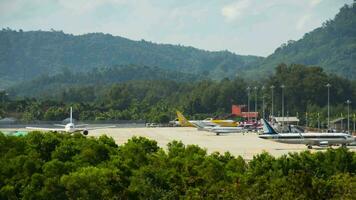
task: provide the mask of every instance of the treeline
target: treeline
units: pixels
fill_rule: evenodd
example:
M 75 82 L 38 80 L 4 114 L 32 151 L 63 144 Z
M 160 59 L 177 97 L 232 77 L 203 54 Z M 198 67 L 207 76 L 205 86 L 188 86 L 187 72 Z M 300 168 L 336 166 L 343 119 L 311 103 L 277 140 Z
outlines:
M 59 90 L 51 89 L 44 91 L 35 98 L 20 98 L 10 99 L 5 92 L 0 92 L 0 99 L 2 103 L 0 109 L 0 117 L 15 116 L 25 121 L 40 120 L 61 120 L 67 117 L 70 105 L 74 107 L 74 118 L 81 120 L 144 120 L 165 123 L 175 118 L 175 111 L 180 110 L 192 118 L 200 118 L 230 113 L 232 104 L 248 104 L 248 87 L 250 87 L 250 97 L 251 111 L 254 111 L 256 93 L 258 110 L 262 114 L 264 100 L 265 117 L 271 114 L 272 90 L 270 86 L 274 86 L 273 92 L 274 100 L 274 116 L 281 116 L 282 98 L 282 84 L 284 87 L 285 116 L 297 116 L 302 119 L 302 124 L 306 122 L 315 127 L 318 121 L 325 122 L 327 114 L 327 84 L 331 83 L 330 93 L 331 117 L 337 117 L 346 116 L 347 110 L 346 99 L 354 101 L 356 97 L 356 82 L 352 81 L 330 74 L 325 73 L 320 67 L 309 67 L 301 65 L 288 65 L 282 64 L 277 67 L 274 75 L 258 82 L 247 81 L 241 78 L 225 79 L 218 81 L 205 80 L 194 82 L 179 82 L 167 80 L 153 80 L 131 81 L 118 84 L 73 86 Z M 355 107 L 351 103 L 349 112 L 353 115 Z
M 168 70 L 157 67 L 142 66 L 134 65 L 116 65 L 118 66 L 95 68 L 86 72 L 80 72 L 74 73 L 67 68 L 63 68 L 60 73 L 50 76 L 46 75 L 42 75 L 29 81 L 20 82 L 9 89 L 10 92 L 18 96 L 34 97 L 39 96 L 43 98 L 53 97 L 53 94 L 60 92 L 68 88 L 79 88 L 85 86 L 100 88 L 104 88 L 113 84 L 127 82 L 129 81 L 170 80 L 178 82 L 192 82 L 204 79 L 204 75 L 195 75 L 172 70 Z M 47 92 L 51 90 L 51 94 Z
M 292 153 L 276 158 L 266 153 L 256 155 L 251 161 L 247 162 L 240 156 L 236 157 L 227 152 L 223 154 L 215 153 L 207 154 L 206 150 L 194 145 L 187 145 L 174 141 L 168 144 L 166 151 L 157 146 L 157 142 L 141 137 L 134 137 L 123 145 L 117 146 L 113 139 L 104 135 L 97 138 L 87 137 L 77 134 L 72 136 L 64 134 L 33 132 L 24 137 L 5 136 L 0 133 L 0 199 L 97 199 L 177 199 L 181 198 L 196 199 L 353 199 L 356 195 L 356 179 L 355 175 L 356 167 L 356 154 L 344 148 L 330 149 L 324 152 L 311 153 L 307 151 L 300 153 Z
M 236 78 L 232 80 L 226 79 L 219 81 L 204 80 L 196 82 L 180 82 L 165 80 L 133 81 L 105 86 L 81 86 L 71 87 L 57 91 L 53 90 L 47 90 L 36 99 L 11 99 L 0 92 L 0 98 L 3 102 L 0 109 L 0 117 L 17 116 L 25 121 L 40 120 L 62 120 L 68 116 L 69 107 L 73 105 L 75 118 L 81 120 L 104 120 L 109 119 L 142 120 L 165 123 L 175 118 L 175 110 L 180 110 L 192 118 L 203 118 L 209 116 L 215 116 L 231 112 L 231 104 L 247 104 L 248 98 L 248 87 L 250 87 L 250 97 L 251 111 L 254 111 L 256 93 L 258 110 L 262 114 L 264 100 L 265 117 L 271 114 L 272 90 L 270 86 L 274 86 L 273 92 L 274 100 L 274 116 L 281 116 L 282 98 L 282 84 L 284 87 L 285 116 L 297 116 L 302 119 L 302 123 L 306 122 L 307 113 L 311 116 L 308 120 L 311 125 L 316 125 L 316 115 L 320 116 L 320 121 L 325 121 L 327 114 L 327 83 L 331 83 L 330 93 L 331 117 L 346 116 L 347 110 L 346 99 L 354 101 L 356 97 L 356 83 L 334 75 L 325 73 L 320 67 L 308 67 L 301 65 L 289 65 L 281 64 L 276 69 L 276 73 L 267 79 L 256 82 L 247 81 L 241 78 Z M 350 104 L 350 114 L 354 113 L 354 104 Z

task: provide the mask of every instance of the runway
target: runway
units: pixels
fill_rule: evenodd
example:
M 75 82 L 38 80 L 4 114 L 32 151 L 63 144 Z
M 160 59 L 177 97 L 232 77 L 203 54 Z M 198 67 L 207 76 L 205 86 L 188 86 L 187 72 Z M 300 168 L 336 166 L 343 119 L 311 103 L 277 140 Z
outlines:
M 299 152 L 307 150 L 306 146 L 302 144 L 284 144 L 258 138 L 257 134 L 252 132 L 246 133 L 235 133 L 225 134 L 217 136 L 213 133 L 203 131 L 199 131 L 195 128 L 185 127 L 168 127 L 166 128 L 116 128 L 112 129 L 96 130 L 89 133 L 90 136 L 98 137 L 103 134 L 113 137 L 118 145 L 126 143 L 131 138 L 134 136 L 142 136 L 157 141 L 159 146 L 165 149 L 168 143 L 174 140 L 181 141 L 186 145 L 190 144 L 194 144 L 206 149 L 208 153 L 217 152 L 223 153 L 228 151 L 235 156 L 241 156 L 245 159 L 248 160 L 252 159 L 254 155 L 261 153 L 265 151 L 277 157 L 290 152 Z M 326 148 L 314 146 L 311 152 L 325 150 Z M 356 151 L 356 147 L 349 147 L 349 150 Z M 335 146 L 332 148 L 340 148 Z
M 114 128 L 102 129 L 90 131 L 88 136 L 98 137 L 101 135 L 105 134 L 113 138 L 118 145 L 124 144 L 131 138 L 134 136 L 142 136 L 157 141 L 158 145 L 164 149 L 166 149 L 168 143 L 174 140 L 181 141 L 186 145 L 192 144 L 197 145 L 207 150 L 208 153 L 217 152 L 223 153 L 228 151 L 235 156 L 241 156 L 246 160 L 251 160 L 255 154 L 259 154 L 265 151 L 271 154 L 271 155 L 279 157 L 290 152 L 299 152 L 307 150 L 306 146 L 302 144 L 284 144 L 258 138 L 257 134 L 252 132 L 246 133 L 233 133 L 220 135 L 218 136 L 214 133 L 203 131 L 199 131 L 195 128 L 187 127 L 180 127 L 148 128 L 144 127 L 132 128 L 125 128 Z M 312 152 L 323 151 L 327 148 L 321 147 L 313 146 Z M 356 152 L 356 146 L 350 146 L 349 149 Z M 2 129 L 1 131 L 13 131 L 16 129 Z M 332 148 L 340 148 L 335 146 Z

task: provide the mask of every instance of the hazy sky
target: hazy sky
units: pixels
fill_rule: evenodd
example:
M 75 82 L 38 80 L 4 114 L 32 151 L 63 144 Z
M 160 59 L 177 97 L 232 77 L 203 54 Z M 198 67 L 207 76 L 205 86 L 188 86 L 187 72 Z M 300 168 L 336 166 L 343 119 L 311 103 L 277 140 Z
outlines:
M 175 0 L 53 0 L 0 0 L 0 25 L 4 28 L 31 30 L 62 30 L 67 33 L 80 34 L 91 32 L 102 32 L 125 37 L 136 40 L 143 39 L 159 43 L 180 44 L 210 50 L 228 50 L 240 54 L 245 54 L 267 56 L 283 43 L 291 39 L 298 40 L 306 33 L 321 25 L 325 20 L 332 19 L 343 5 L 352 3 L 352 0 Z

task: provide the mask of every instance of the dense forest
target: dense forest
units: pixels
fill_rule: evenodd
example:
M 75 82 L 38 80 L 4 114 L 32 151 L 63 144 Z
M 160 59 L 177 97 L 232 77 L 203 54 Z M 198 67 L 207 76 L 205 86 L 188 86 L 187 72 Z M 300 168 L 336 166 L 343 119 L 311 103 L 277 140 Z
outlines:
M 305 34 L 302 39 L 295 41 L 289 41 L 275 50 L 275 52 L 263 60 L 261 64 L 250 71 L 246 74 L 263 75 L 270 74 L 273 68 L 280 63 L 297 63 L 299 64 L 321 66 L 324 70 L 330 73 L 335 73 L 341 76 L 351 79 L 356 79 L 356 2 L 351 5 L 346 5 L 340 9 L 340 11 L 333 20 L 329 20 L 323 23 L 323 26 Z
M 74 118 L 81 120 L 136 120 L 140 119 L 155 122 L 165 123 L 175 118 L 175 111 L 180 110 L 192 118 L 200 118 L 215 116 L 226 113 L 231 113 L 231 104 L 247 104 L 248 96 L 247 87 L 259 89 L 250 91 L 251 110 L 254 110 L 255 99 L 257 94 L 258 111 L 262 113 L 264 100 L 266 118 L 271 112 L 271 85 L 276 86 L 273 90 L 274 95 L 274 115 L 281 116 L 282 94 L 281 84 L 285 85 L 284 91 L 285 116 L 298 116 L 304 124 L 306 113 L 309 113 L 308 120 L 310 126 L 316 126 L 316 116 L 320 116 L 319 120 L 325 124 L 327 113 L 327 83 L 331 83 L 330 93 L 331 117 L 335 118 L 346 115 L 347 111 L 346 99 L 356 99 L 356 82 L 326 73 L 319 67 L 309 67 L 301 65 L 288 65 L 282 64 L 277 67 L 274 75 L 264 80 L 257 82 L 248 81 L 241 78 L 229 79 L 224 79 L 220 81 L 204 80 L 193 82 L 180 82 L 168 80 L 144 80 L 102 85 L 70 86 L 71 81 L 82 80 L 77 74 L 73 80 L 69 77 L 65 79 L 66 87 L 52 87 L 44 92 L 32 94 L 38 98 L 23 98 L 7 96 L 0 92 L 3 103 L 0 108 L 0 117 L 14 116 L 25 121 L 40 120 L 62 120 L 68 116 L 69 106 L 74 106 Z M 51 81 L 35 85 L 24 86 L 25 89 L 34 92 L 33 88 L 42 86 L 51 85 Z M 351 103 L 351 115 L 354 116 L 355 108 Z M 84 82 L 87 75 L 83 74 Z
M 180 142 L 174 141 L 168 144 L 166 152 L 158 146 L 157 142 L 144 138 L 134 137 L 121 146 L 117 146 L 113 139 L 104 135 L 97 138 L 87 137 L 77 134 L 71 136 L 66 134 L 32 132 L 25 136 L 20 137 L 0 135 L 0 199 L 60 199 L 64 200 L 69 199 L 178 199 L 182 198 L 195 199 L 354 199 L 356 195 L 356 154 L 344 148 L 330 149 L 313 153 L 308 151 L 300 153 L 292 153 L 276 158 L 266 153 L 256 155 L 251 161 L 247 162 L 240 156 L 236 157 L 227 152 L 223 154 L 215 153 L 207 154 L 206 150 L 194 145 L 185 145 Z
M 59 91 L 68 88 L 90 86 L 99 86 L 103 88 L 114 83 L 121 83 L 131 81 L 141 81 L 160 80 L 162 81 L 169 80 L 177 82 L 192 82 L 206 78 L 201 75 L 196 75 L 170 70 L 165 70 L 155 67 L 128 65 L 116 66 L 105 68 L 95 68 L 87 72 L 78 73 L 72 73 L 69 69 L 65 69 L 61 72 L 52 76 L 44 75 L 38 77 L 32 80 L 21 82 L 10 88 L 10 92 L 16 96 L 37 97 L 44 97 L 48 96 L 48 91 Z

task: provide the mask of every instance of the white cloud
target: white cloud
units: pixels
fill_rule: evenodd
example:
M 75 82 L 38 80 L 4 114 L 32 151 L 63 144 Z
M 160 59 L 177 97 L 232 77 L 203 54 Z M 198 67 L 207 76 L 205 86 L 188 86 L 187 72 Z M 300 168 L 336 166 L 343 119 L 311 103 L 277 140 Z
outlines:
M 229 21 L 235 20 L 242 16 L 246 10 L 249 6 L 250 5 L 250 1 L 246 0 L 242 0 L 235 2 L 231 4 L 224 6 L 221 10 L 221 14 Z
M 311 15 L 310 14 L 306 14 L 302 16 L 302 18 L 301 16 L 297 22 L 296 27 L 296 28 L 298 31 L 302 31 L 305 27 L 308 21 L 311 17 Z
M 310 0 L 310 5 L 309 3 L 310 7 L 314 7 L 321 3 L 322 0 Z
M 74 0 L 76 1 L 70 0 L 58 0 L 58 3 L 64 8 L 68 10 L 70 10 L 76 13 L 77 14 L 81 14 L 95 10 L 98 7 L 107 4 L 124 4 L 127 2 L 124 0 Z

